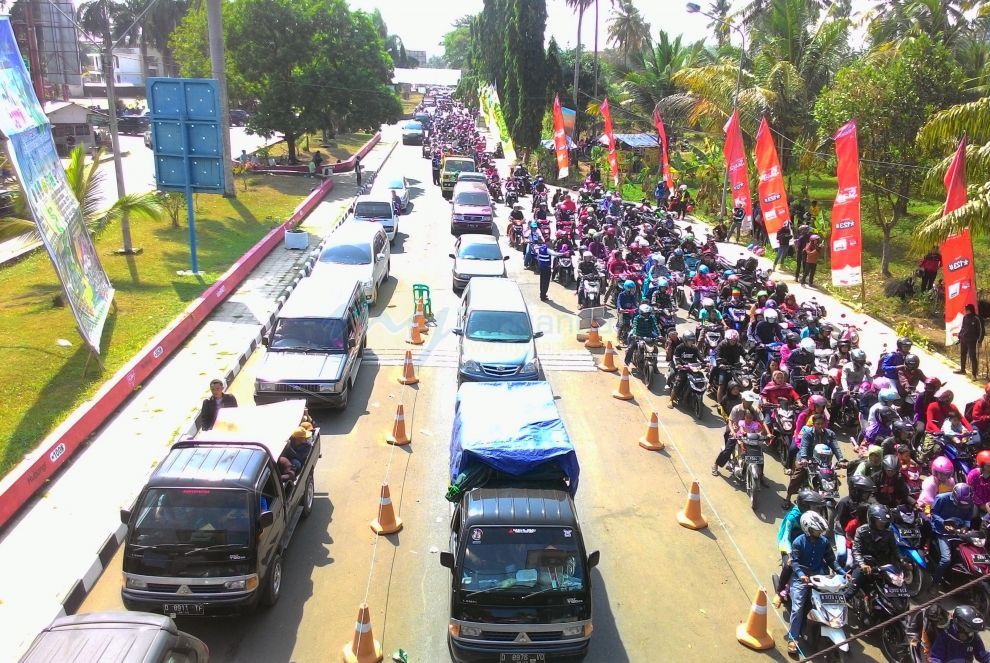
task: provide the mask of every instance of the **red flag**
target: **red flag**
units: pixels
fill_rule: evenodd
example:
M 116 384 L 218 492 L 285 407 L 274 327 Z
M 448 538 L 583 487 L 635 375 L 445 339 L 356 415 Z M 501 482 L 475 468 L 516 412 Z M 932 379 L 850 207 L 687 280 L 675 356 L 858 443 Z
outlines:
M 604 125 L 605 131 L 608 141 L 608 159 L 610 166 L 614 184 L 618 186 L 618 167 L 614 135 L 613 131 L 609 105 L 606 97 L 600 106 L 600 110 L 604 120 Z
M 554 140 L 555 151 L 558 173 L 558 179 L 562 179 L 567 177 L 569 172 L 569 157 L 567 145 L 567 137 L 565 131 L 562 111 L 558 94 L 554 100 L 553 108 Z
M 758 189 L 759 201 L 767 233 L 774 248 L 778 248 L 776 234 L 790 218 L 785 186 L 779 162 L 778 155 L 768 123 L 764 116 L 756 136 L 755 160 L 759 178 Z
M 735 110 L 724 127 L 726 138 L 724 149 L 724 155 L 728 170 L 733 210 L 739 203 L 743 205 L 745 212 L 742 228 L 742 232 L 750 232 L 752 225 L 752 206 L 745 152 L 737 111 Z
M 662 175 L 669 191 L 674 191 L 674 185 L 669 162 L 668 153 L 668 140 L 663 122 L 658 110 L 654 110 L 653 117 L 653 122 L 659 137 L 661 152 Z
M 958 234 L 951 235 L 943 242 L 940 248 L 943 261 L 943 272 L 945 293 L 946 346 L 957 342 L 966 305 L 977 305 L 973 251 L 969 229 L 965 228 Z M 948 192 L 943 214 L 948 214 L 963 206 L 967 201 L 965 155 L 965 138 L 961 140 L 954 158 L 943 181 Z
M 851 120 L 837 131 L 834 137 L 837 160 L 837 192 L 833 206 L 832 216 L 831 259 L 832 283 L 837 286 L 848 286 L 862 284 L 862 253 L 859 167 L 857 129 L 855 121 Z

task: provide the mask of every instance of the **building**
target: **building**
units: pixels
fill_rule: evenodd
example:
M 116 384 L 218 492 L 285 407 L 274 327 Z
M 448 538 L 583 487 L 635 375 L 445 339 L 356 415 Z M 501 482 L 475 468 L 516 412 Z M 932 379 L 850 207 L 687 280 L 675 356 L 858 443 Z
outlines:
M 53 137 L 59 156 L 67 156 L 70 150 L 77 145 L 82 144 L 90 148 L 95 144 L 92 112 L 85 107 L 73 102 L 55 101 L 49 101 L 44 104 L 44 111 L 51 124 Z
M 407 49 L 406 54 L 407 58 L 411 58 L 417 60 L 417 66 L 422 67 L 426 66 L 427 62 L 427 55 L 425 50 L 411 50 Z
M 162 75 L 162 58 L 157 50 L 149 46 L 143 50 L 137 47 L 118 47 L 113 50 L 113 59 L 114 81 L 118 96 L 122 98 L 144 97 L 146 77 L 156 77 Z M 105 86 L 103 53 L 94 47 L 90 47 L 86 49 L 86 64 L 83 81 L 86 96 L 105 96 Z
M 24 56 L 37 91 L 44 89 L 38 96 L 44 99 L 66 99 L 70 96 L 79 96 L 82 92 L 82 65 L 79 44 L 80 35 L 73 21 L 75 10 L 72 0 L 18 0 L 11 8 L 11 22 L 20 51 Z

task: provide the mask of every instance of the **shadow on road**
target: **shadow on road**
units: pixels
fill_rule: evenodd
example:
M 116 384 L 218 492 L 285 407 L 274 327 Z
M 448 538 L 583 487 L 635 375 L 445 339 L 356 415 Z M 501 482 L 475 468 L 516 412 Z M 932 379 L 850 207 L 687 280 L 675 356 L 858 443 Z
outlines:
M 611 663 L 627 663 L 631 660 L 626 652 L 607 591 L 605 582 L 598 568 L 591 571 L 592 579 L 594 631 L 589 648 L 588 661 L 607 661 Z

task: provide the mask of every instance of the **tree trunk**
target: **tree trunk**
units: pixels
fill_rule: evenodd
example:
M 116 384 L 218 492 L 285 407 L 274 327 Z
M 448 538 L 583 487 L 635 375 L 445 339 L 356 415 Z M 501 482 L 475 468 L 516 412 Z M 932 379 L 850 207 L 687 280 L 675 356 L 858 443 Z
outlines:
M 911 177 L 903 177 L 899 183 L 897 199 L 894 202 L 895 215 L 898 219 L 903 216 L 907 216 L 908 212 L 907 206 L 909 201 L 908 196 L 910 192 L 911 182 Z
M 296 148 L 295 141 L 297 137 L 294 132 L 286 132 L 283 134 L 287 145 L 287 155 L 288 161 L 291 165 L 296 162 Z
M 884 225 L 882 227 L 882 247 L 881 270 L 881 274 L 886 278 L 890 278 L 892 275 L 889 269 L 890 259 L 890 242 L 892 226 Z
M 573 101 L 576 114 L 580 107 L 578 106 L 579 82 L 581 47 L 581 34 L 583 18 L 583 8 L 580 8 L 578 16 L 577 39 L 575 51 L 575 59 L 573 81 Z M 575 135 L 577 134 L 575 128 Z
M 594 80 L 594 86 L 593 95 L 596 100 L 598 99 L 598 58 L 599 54 L 598 41 L 599 19 L 599 4 L 598 0 L 595 0 L 595 23 L 594 46 L 593 66 Z

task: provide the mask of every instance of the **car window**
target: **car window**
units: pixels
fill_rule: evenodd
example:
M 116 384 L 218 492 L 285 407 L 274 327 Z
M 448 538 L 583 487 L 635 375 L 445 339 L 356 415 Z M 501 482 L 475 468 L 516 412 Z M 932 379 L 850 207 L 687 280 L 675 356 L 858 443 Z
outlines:
M 346 338 L 346 326 L 343 320 L 335 318 L 281 318 L 277 321 L 272 334 L 269 349 L 273 351 L 290 351 L 305 352 L 309 351 L 332 352 L 338 352 L 344 350 Z
M 492 242 L 485 242 L 481 243 L 463 243 L 460 247 L 459 256 L 465 259 L 488 260 L 501 260 L 502 256 L 498 245 Z
M 384 237 L 380 234 L 376 234 L 375 239 L 374 249 L 375 257 L 383 252 L 385 242 Z
M 279 495 L 275 480 L 275 476 L 270 470 L 266 470 L 266 475 L 263 479 L 261 494 L 259 498 L 259 508 L 260 512 L 267 511 L 275 511 L 280 505 Z
M 405 183 L 401 180 L 393 180 L 388 183 L 388 189 L 401 189 L 405 188 Z
M 485 207 L 490 206 L 490 199 L 487 193 L 480 191 L 464 191 L 457 194 L 455 201 L 456 204 L 472 206 Z
M 391 203 L 387 202 L 371 201 L 358 202 L 355 207 L 354 216 L 360 218 L 392 218 L 392 210 Z
M 532 329 L 530 323 L 529 316 L 524 312 L 492 311 L 474 311 L 469 314 L 465 333 L 466 337 L 472 340 L 495 342 L 528 342 L 532 337 Z
M 371 264 L 372 260 L 368 244 L 342 244 L 326 247 L 320 255 L 320 262 L 327 263 L 349 265 L 356 265 Z
M 444 169 L 449 172 L 475 172 L 474 162 L 465 160 L 453 160 L 449 159 L 445 162 Z

